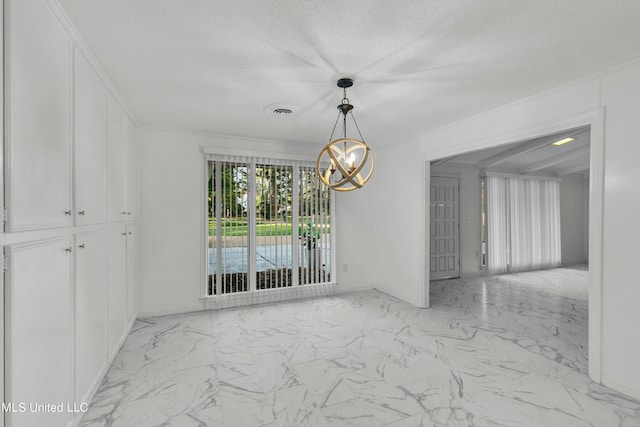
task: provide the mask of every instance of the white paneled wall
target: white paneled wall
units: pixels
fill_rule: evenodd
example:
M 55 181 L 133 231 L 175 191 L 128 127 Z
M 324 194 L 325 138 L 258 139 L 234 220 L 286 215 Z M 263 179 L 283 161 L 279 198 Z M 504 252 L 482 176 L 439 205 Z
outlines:
M 75 341 L 75 391 L 74 402 L 86 401 L 87 395 L 95 386 L 106 366 L 108 358 L 107 331 L 107 306 L 105 302 L 109 293 L 107 287 L 107 266 L 104 261 L 107 255 L 107 245 L 106 234 L 104 230 L 97 230 L 75 235 L 75 317 L 74 321 Z
M 126 328 L 125 320 L 126 304 L 126 286 L 125 282 L 126 278 L 126 234 L 124 225 L 119 227 L 110 229 L 108 233 L 108 249 L 107 253 L 108 267 L 108 299 L 107 304 L 108 310 L 108 347 L 110 355 L 118 349 L 118 344 Z
M 137 219 L 138 185 L 138 144 L 129 141 L 137 141 L 138 137 L 137 129 L 131 119 L 125 115 L 125 132 L 126 140 L 130 142 L 125 144 L 123 155 L 123 160 L 126 166 L 124 194 L 124 211 L 126 211 L 126 220 L 131 221 Z
M 74 213 L 77 225 L 106 223 L 107 203 L 107 164 L 105 160 L 107 156 L 107 93 L 106 89 L 90 65 L 79 50 L 75 48 L 74 53 L 74 186 L 75 206 Z
M 109 94 L 107 105 L 107 153 L 108 183 L 107 187 L 108 205 L 108 217 L 109 221 L 117 221 L 126 219 L 127 213 L 125 202 L 126 198 L 125 193 L 125 180 L 124 178 L 126 165 L 124 157 L 125 153 L 126 130 L 125 123 L 125 115 L 113 96 Z
M 71 363 L 72 347 L 71 311 L 72 267 L 72 236 L 65 236 L 54 240 L 46 240 L 23 244 L 12 245 L 9 250 L 8 279 L 5 290 L 6 297 L 5 354 L 5 401 L 17 405 L 24 405 L 25 412 L 5 412 L 6 426 L 53 426 L 66 425 L 71 419 L 69 412 L 51 413 L 31 409 L 32 404 L 72 402 L 72 367 Z
M 127 225 L 126 228 L 126 275 L 126 323 L 129 324 L 134 321 L 138 311 L 138 257 L 137 259 L 138 248 L 137 235 L 138 233 L 136 225 Z
M 3 146 L 7 221 L 0 239 L 8 260 L 4 280 L 4 402 L 15 410 L 3 411 L 0 425 L 15 427 L 76 425 L 83 414 L 76 411 L 89 402 L 137 316 L 137 230 L 134 220 L 137 210 L 137 129 L 104 75 L 65 18 L 48 0 L 5 0 L 5 54 L 4 81 L 7 131 Z
M 49 9 L 41 1 L 8 1 L 7 38 L 6 84 L 7 112 L 7 137 L 5 141 L 7 196 L 10 213 L 7 226 L 9 231 L 17 231 L 72 226 L 71 173 L 72 133 L 71 122 L 72 102 L 71 93 L 72 71 L 71 66 L 72 42 Z

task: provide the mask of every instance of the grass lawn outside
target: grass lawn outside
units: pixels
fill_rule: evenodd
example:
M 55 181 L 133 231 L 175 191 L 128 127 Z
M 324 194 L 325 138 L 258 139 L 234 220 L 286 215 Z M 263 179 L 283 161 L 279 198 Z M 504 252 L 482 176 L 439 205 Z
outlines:
M 256 225 L 255 236 L 283 236 L 292 235 L 292 224 L 288 223 L 271 221 L 266 222 L 261 221 Z M 222 229 L 222 236 L 248 236 L 248 229 L 247 220 L 242 218 L 233 218 L 223 220 Z M 209 218 L 208 227 L 208 232 L 209 236 L 214 236 L 214 225 L 215 221 L 211 218 Z M 330 231 L 328 227 L 313 226 L 313 228 L 318 232 L 328 233 Z

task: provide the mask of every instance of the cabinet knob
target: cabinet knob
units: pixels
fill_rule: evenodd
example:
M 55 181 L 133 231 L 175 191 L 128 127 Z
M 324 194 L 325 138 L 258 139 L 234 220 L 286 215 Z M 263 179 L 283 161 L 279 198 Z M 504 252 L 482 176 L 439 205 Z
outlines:
M 122 211 L 121 213 L 122 215 L 126 215 L 128 213 L 126 211 Z
M 80 249 L 84 249 L 85 248 L 85 244 L 81 244 L 78 246 Z
M 127 215 L 131 215 L 131 212 L 127 212 Z
M 78 212 L 78 214 L 84 216 L 85 214 L 85 210 L 82 210 Z
M 120 234 L 124 235 L 122 236 L 126 236 L 127 234 L 128 233 L 124 232 Z
M 72 211 L 70 210 L 68 210 L 64 212 L 66 216 L 70 216 L 72 215 Z
M 72 251 L 72 247 L 68 247 L 70 248 L 65 248 L 65 251 L 71 253 Z
M 132 235 L 133 233 L 132 232 L 128 232 L 128 235 Z

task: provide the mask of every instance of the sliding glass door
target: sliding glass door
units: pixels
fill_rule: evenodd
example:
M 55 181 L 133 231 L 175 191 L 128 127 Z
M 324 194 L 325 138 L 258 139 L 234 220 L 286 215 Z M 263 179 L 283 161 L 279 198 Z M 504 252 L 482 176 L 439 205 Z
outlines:
M 314 166 L 300 162 L 245 157 L 211 156 L 208 161 L 208 189 L 207 193 L 208 213 L 207 236 L 208 282 L 207 295 L 220 295 L 331 282 L 332 238 L 331 234 L 333 194 L 318 178 Z

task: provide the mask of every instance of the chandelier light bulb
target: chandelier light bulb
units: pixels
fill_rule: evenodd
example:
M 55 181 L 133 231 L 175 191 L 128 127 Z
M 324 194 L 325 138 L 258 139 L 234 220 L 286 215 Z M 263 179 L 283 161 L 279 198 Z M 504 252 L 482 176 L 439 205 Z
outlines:
M 349 172 L 352 172 L 355 167 L 355 158 L 354 154 L 350 154 L 348 158 L 347 159 L 347 164 L 349 168 Z

